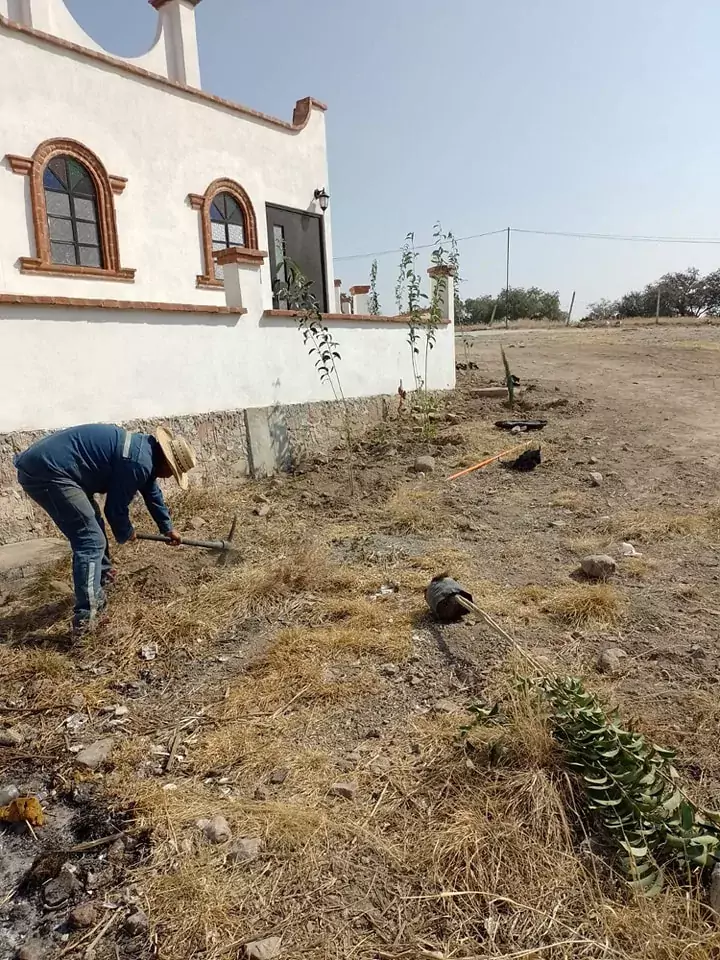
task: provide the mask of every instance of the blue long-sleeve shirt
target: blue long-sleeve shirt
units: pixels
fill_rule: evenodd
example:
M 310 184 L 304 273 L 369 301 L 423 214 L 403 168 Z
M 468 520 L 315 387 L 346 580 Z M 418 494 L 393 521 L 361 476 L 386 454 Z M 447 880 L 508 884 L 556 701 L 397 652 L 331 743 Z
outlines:
M 158 444 L 153 436 L 131 432 L 110 424 L 90 424 L 70 428 L 54 433 L 39 441 L 14 459 L 19 473 L 34 481 L 70 480 L 76 483 L 90 496 L 100 493 L 106 495 L 104 514 L 117 541 L 123 543 L 130 539 L 134 531 L 129 516 L 129 505 L 139 492 L 161 533 L 166 534 L 172 529 L 172 522 L 154 471 L 154 458 Z

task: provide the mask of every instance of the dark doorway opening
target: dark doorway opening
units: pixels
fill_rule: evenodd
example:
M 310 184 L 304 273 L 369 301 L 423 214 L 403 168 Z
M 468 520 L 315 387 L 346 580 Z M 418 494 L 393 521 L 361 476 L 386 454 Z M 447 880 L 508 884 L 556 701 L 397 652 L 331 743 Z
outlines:
M 312 284 L 312 289 L 323 312 L 328 310 L 323 217 L 306 211 L 267 204 L 268 237 L 271 272 L 273 288 L 278 281 L 282 283 L 286 282 L 285 259 L 292 261 Z M 287 309 L 288 304 L 281 302 L 274 294 L 273 302 L 275 309 Z

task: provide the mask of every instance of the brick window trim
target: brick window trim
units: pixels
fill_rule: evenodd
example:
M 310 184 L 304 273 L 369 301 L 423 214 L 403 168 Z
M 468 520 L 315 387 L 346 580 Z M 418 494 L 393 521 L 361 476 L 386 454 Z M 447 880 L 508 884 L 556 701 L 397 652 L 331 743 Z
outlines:
M 8 294 L 0 293 L 0 305 L 21 306 L 30 306 L 121 311 L 134 311 L 235 316 L 242 316 L 248 312 L 245 308 L 231 307 L 208 304 L 191 304 L 147 301 L 113 300 L 97 298 L 81 298 Z
M 224 281 L 215 277 L 214 268 L 215 259 L 212 244 L 212 232 L 210 212 L 213 201 L 218 194 L 227 193 L 235 199 L 243 212 L 244 226 L 245 246 L 241 248 L 230 248 L 244 251 L 248 258 L 245 262 L 257 262 L 258 258 L 268 256 L 262 251 L 258 250 L 258 230 L 255 210 L 248 194 L 240 184 L 229 178 L 218 178 L 209 185 L 204 194 L 189 194 L 187 199 L 191 208 L 200 213 L 202 252 L 204 273 L 196 277 L 196 287 L 203 289 L 224 289 Z M 221 254 L 226 251 L 216 251 Z
M 19 257 L 20 272 L 46 276 L 92 278 L 133 283 L 136 270 L 121 267 L 114 201 L 114 195 L 121 195 L 127 184 L 126 178 L 108 174 L 100 159 L 85 145 L 75 140 L 62 138 L 43 141 L 30 158 L 7 153 L 5 158 L 12 172 L 29 178 L 36 257 Z M 105 266 L 101 268 L 78 265 L 57 264 L 52 262 L 43 175 L 48 162 L 58 155 L 71 156 L 87 169 L 95 185 L 102 256 Z

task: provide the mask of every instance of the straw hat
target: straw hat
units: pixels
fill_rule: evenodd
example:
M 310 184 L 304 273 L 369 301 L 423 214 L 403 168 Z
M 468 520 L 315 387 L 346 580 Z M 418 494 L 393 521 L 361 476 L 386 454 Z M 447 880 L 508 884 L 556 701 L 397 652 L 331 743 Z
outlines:
M 197 462 L 195 453 L 187 441 L 182 437 L 174 437 L 166 427 L 158 427 L 156 433 L 157 439 L 166 458 L 174 476 L 181 489 L 186 490 L 189 484 L 188 472 L 196 466 Z

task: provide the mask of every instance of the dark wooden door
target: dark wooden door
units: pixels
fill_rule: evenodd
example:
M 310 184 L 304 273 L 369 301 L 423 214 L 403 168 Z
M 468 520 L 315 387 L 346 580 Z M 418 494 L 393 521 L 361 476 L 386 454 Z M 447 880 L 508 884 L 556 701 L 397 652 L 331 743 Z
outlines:
M 293 262 L 313 285 L 313 291 L 323 312 L 328 310 L 323 220 L 321 216 L 305 211 L 267 204 L 267 216 L 269 251 L 273 283 L 286 280 L 282 261 L 285 258 Z M 279 302 L 274 296 L 274 307 L 285 308 L 287 304 Z

